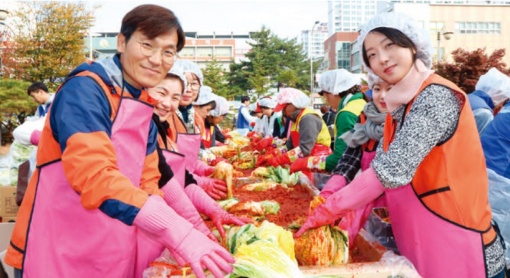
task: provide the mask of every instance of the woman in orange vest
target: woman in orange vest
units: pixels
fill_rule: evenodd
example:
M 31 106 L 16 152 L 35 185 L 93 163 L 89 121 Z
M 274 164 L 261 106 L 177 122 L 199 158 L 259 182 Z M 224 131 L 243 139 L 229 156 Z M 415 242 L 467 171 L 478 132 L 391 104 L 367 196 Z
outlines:
M 412 262 L 422 277 L 504 277 L 505 265 L 502 240 L 493 227 L 491 210 L 488 200 L 488 180 L 483 153 L 474 118 L 466 94 L 451 82 L 437 75 L 431 69 L 431 43 L 428 32 L 421 29 L 413 19 L 404 14 L 382 13 L 369 20 L 361 29 L 359 41 L 365 67 L 393 86 L 385 98 L 389 113 L 386 119 L 383 137 L 371 166 L 348 185 L 327 198 L 326 202 L 316 208 L 295 236 L 299 236 L 308 229 L 332 223 L 351 211 L 362 207 L 385 192 L 393 231 L 399 251 Z
M 372 73 L 368 73 L 368 83 L 373 92 L 371 101 L 364 106 L 363 111 L 360 115 L 358 121 L 351 130 L 341 135 L 340 138 L 346 143 L 347 147 L 341 158 L 338 162 L 325 186 L 321 190 L 320 196 L 326 198 L 343 188 L 347 184 L 352 181 L 359 170 L 365 171 L 369 168 L 371 162 L 375 156 L 378 144 L 383 135 L 384 124 L 387 112 L 387 108 L 385 100 L 385 96 L 392 86 Z M 370 202 L 365 206 L 353 211 L 348 217 L 344 217 L 340 223 L 340 227 L 347 229 L 349 232 L 349 242 L 352 243 L 359 230 L 364 224 L 371 210 L 375 206 L 386 206 L 385 202 L 383 198 L 379 198 L 374 202 Z

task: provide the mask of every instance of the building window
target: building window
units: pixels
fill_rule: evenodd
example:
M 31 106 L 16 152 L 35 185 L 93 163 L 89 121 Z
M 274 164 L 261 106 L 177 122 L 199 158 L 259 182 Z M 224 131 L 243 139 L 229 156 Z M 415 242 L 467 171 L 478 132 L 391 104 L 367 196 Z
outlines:
M 431 21 L 429 24 L 429 30 L 435 32 L 440 31 L 444 26 L 444 22 L 439 22 Z
M 213 51 L 212 47 L 200 47 L 198 48 L 197 49 L 197 57 L 211 57 L 213 53 Z
M 185 47 L 179 52 L 179 56 L 182 57 L 194 57 L 195 55 L 195 51 L 194 47 Z
M 499 22 L 455 22 L 455 32 L 459 34 L 500 34 L 501 32 L 501 26 Z
M 215 50 L 215 56 L 227 57 L 231 57 L 232 55 L 232 49 L 229 47 L 216 47 Z

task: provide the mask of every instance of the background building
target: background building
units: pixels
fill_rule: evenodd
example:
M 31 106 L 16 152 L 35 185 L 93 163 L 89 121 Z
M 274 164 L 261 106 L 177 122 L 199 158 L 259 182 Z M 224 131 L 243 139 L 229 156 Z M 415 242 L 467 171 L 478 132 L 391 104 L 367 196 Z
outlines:
M 320 23 L 314 24 L 313 29 L 307 30 L 303 30 L 301 34 L 301 41 L 303 48 L 303 53 L 306 53 L 307 58 L 313 57 L 315 59 L 322 58 L 324 55 L 324 43 L 328 36 L 328 24 L 324 22 Z
M 180 58 L 194 61 L 203 69 L 209 61 L 216 59 L 223 67 L 224 71 L 230 71 L 229 65 L 233 62 L 238 63 L 244 59 L 246 54 L 250 51 L 251 47 L 249 43 L 251 39 L 250 33 L 246 34 L 199 34 L 196 32 L 186 32 L 186 43 L 184 48 L 179 53 Z
M 85 38 L 85 52 L 90 54 L 88 56 L 92 55 L 92 59 L 105 58 L 111 58 L 117 51 L 117 38 L 118 32 L 103 32 L 99 33 L 94 33 L 88 34 Z
M 510 1 L 446 0 L 427 0 L 357 1 L 332 0 L 328 2 L 330 7 L 336 7 L 337 19 L 335 27 L 343 30 L 334 32 L 324 43 L 325 56 L 320 70 L 327 70 L 339 68 L 347 68 L 356 73 L 362 72 L 362 60 L 357 40 L 359 27 L 352 32 L 345 32 L 351 24 L 355 24 L 350 16 L 346 29 L 339 28 L 343 26 L 343 19 L 347 24 L 347 18 L 342 15 L 352 9 L 353 5 L 358 6 L 358 2 L 363 2 L 366 7 L 361 9 L 368 13 L 374 1 L 375 13 L 394 11 L 405 13 L 417 20 L 422 27 L 429 30 L 429 34 L 434 46 L 433 59 L 437 59 L 451 61 L 451 52 L 458 48 L 470 51 L 485 47 L 487 55 L 498 49 L 506 49 L 510 44 Z M 510 51 L 502 58 L 506 64 L 510 66 Z M 346 59 L 345 52 L 350 42 L 350 59 Z M 334 10 L 330 9 L 330 16 Z M 331 20 L 329 26 L 331 31 Z
M 378 1 L 374 0 L 328 0 L 328 28 L 330 37 L 337 32 L 355 32 L 359 30 L 359 27 L 376 13 L 376 6 Z

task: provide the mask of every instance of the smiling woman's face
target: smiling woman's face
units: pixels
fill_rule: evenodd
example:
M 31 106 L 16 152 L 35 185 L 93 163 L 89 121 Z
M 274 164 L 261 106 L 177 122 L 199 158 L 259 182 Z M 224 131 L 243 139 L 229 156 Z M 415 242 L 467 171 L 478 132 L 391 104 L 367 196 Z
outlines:
M 194 73 L 186 72 L 185 75 L 187 82 L 187 86 L 185 91 L 179 104 L 181 106 L 186 107 L 196 100 L 201 86 L 199 80 Z
M 373 85 L 372 92 L 372 100 L 379 111 L 379 112 L 384 113 L 388 112 L 387 106 L 385 100 L 386 93 L 392 88 L 392 85 L 387 83 L 387 82 L 380 80 L 379 82 Z
M 364 42 L 364 47 L 368 61 L 370 67 L 376 75 L 390 84 L 396 84 L 404 78 L 410 70 L 414 63 L 413 56 L 413 49 L 402 47 L 398 45 L 383 34 L 375 31 L 368 33 Z
M 171 113 L 175 113 L 179 105 L 181 98 L 183 87 L 181 80 L 177 78 L 166 78 L 160 83 L 155 87 L 148 89 L 149 95 L 157 101 L 154 108 L 154 112 L 158 115 L 161 121 L 166 120 Z

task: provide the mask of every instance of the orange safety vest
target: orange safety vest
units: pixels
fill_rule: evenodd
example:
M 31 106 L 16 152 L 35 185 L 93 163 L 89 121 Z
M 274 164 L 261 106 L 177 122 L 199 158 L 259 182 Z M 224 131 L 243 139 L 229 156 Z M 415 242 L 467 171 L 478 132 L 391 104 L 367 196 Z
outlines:
M 173 142 L 177 142 L 177 134 L 180 133 L 186 134 L 187 132 L 186 128 L 183 122 L 178 116 L 177 114 L 173 113 L 167 118 L 167 122 L 168 122 L 170 127 L 167 131 L 167 133 L 170 138 Z
M 6 263 L 16 268 L 21 269 L 24 258 L 24 251 L 26 248 L 27 239 L 32 213 L 32 208 L 34 207 L 37 191 L 37 186 L 39 182 L 39 167 L 49 164 L 62 158 L 61 148 L 58 142 L 54 139 L 51 131 L 42 133 L 40 141 L 45 143 L 45 148 L 38 148 L 37 159 L 37 166 L 27 188 L 27 190 L 24 196 L 23 202 L 18 214 L 16 224 L 13 231 L 10 245 L 8 247 L 5 259 Z M 112 112 L 110 116 L 110 120 L 114 121 L 121 99 L 122 88 L 114 85 L 114 89 L 120 94 L 115 94 L 111 93 L 112 88 L 106 85 L 102 79 L 95 73 L 88 71 L 83 71 L 75 75 L 77 77 L 89 77 L 95 80 L 102 89 L 109 103 Z M 154 103 L 147 93 L 145 99 L 143 94 L 140 99 L 145 102 Z M 132 201 L 141 207 L 146 200 L 138 198 Z M 51 129 L 50 118 L 48 115 L 44 129 Z M 124 97 L 132 97 L 128 92 Z M 58 92 L 63 83 L 57 90 Z
M 483 243 L 487 244 L 494 240 L 496 234 L 491 224 L 492 215 L 488 200 L 488 177 L 482 148 L 473 114 L 465 93 L 453 83 L 437 75 L 433 74 L 424 81 L 419 91 L 423 93 L 423 89 L 432 84 L 444 86 L 453 91 L 463 102 L 456 130 L 448 140 L 435 146 L 419 165 L 411 183 L 414 192 L 426 208 L 443 219 L 463 228 L 483 233 Z M 395 136 L 397 124 L 402 125 L 405 118 L 418 94 L 407 106 L 403 117 L 399 124 L 388 112 L 384 129 L 384 152 L 388 151 L 389 147 Z

